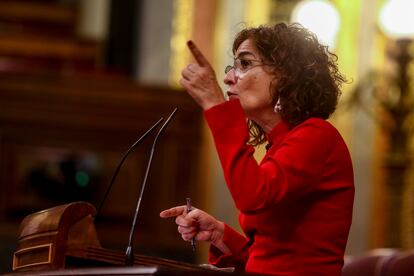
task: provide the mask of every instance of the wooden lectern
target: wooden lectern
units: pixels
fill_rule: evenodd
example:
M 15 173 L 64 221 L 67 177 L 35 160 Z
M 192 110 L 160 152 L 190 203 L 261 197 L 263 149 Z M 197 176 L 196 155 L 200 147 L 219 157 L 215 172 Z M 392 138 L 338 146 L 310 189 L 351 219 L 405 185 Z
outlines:
M 195 265 L 161 258 L 138 255 L 134 255 L 134 267 L 125 267 L 125 256 L 123 252 L 101 248 L 93 220 L 96 210 L 91 204 L 84 202 L 69 203 L 32 214 L 24 218 L 20 226 L 17 247 L 13 257 L 13 271 L 10 275 L 142 275 L 213 275 L 228 274 L 228 272 L 209 269 Z

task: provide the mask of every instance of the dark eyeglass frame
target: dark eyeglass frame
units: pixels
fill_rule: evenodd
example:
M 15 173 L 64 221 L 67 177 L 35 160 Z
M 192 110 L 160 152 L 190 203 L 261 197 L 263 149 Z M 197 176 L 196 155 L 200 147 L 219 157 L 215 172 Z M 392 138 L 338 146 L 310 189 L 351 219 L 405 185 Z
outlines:
M 251 69 L 258 66 L 262 66 L 265 65 L 262 60 L 256 59 L 236 58 L 235 58 L 233 62 L 233 65 L 227 65 L 224 70 L 225 74 L 229 73 L 234 68 L 236 77 L 240 77 L 240 75 L 246 73 Z M 259 62 L 259 64 L 254 65 L 250 65 L 249 68 L 243 69 L 242 69 L 241 61 L 255 62 Z

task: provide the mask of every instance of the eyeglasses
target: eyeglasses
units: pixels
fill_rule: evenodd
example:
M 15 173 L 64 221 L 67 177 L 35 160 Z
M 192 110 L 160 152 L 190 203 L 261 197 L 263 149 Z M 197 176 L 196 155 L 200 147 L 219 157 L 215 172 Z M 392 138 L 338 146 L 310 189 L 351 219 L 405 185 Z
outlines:
M 251 69 L 255 67 L 263 65 L 262 61 L 261 60 L 247 59 L 239 58 L 235 58 L 233 64 L 234 65 L 230 65 L 226 66 L 224 71 L 226 74 L 232 70 L 233 68 L 235 71 L 235 75 L 238 79 L 239 78 L 249 71 Z M 260 64 L 255 64 L 253 63 L 257 62 Z

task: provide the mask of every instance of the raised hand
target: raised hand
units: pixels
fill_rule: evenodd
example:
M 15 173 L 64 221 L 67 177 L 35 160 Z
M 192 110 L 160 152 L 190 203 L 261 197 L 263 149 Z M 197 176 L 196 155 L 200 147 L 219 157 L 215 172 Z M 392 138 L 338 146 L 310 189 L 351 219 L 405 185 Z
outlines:
M 197 63 L 196 64 L 192 63 L 182 70 L 182 77 L 179 81 L 181 85 L 204 110 L 208 109 L 218 104 L 223 103 L 225 99 L 221 89 L 217 81 L 215 73 L 211 65 L 198 48 L 192 41 L 188 41 L 187 45 Z

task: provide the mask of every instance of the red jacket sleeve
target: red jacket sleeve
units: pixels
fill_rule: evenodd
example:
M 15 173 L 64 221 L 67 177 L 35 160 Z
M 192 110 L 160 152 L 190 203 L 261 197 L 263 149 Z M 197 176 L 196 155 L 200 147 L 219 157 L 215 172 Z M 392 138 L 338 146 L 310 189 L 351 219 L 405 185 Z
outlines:
M 248 253 L 249 243 L 247 238 L 241 235 L 229 226 L 225 224 L 224 234 L 223 238 L 223 242 L 228 246 L 232 253 L 230 254 L 226 254 L 222 253 L 219 249 L 212 245 L 210 246 L 209 259 L 209 263 L 210 263 L 218 267 L 234 267 L 238 271 L 244 271 L 245 265 L 248 257 Z

